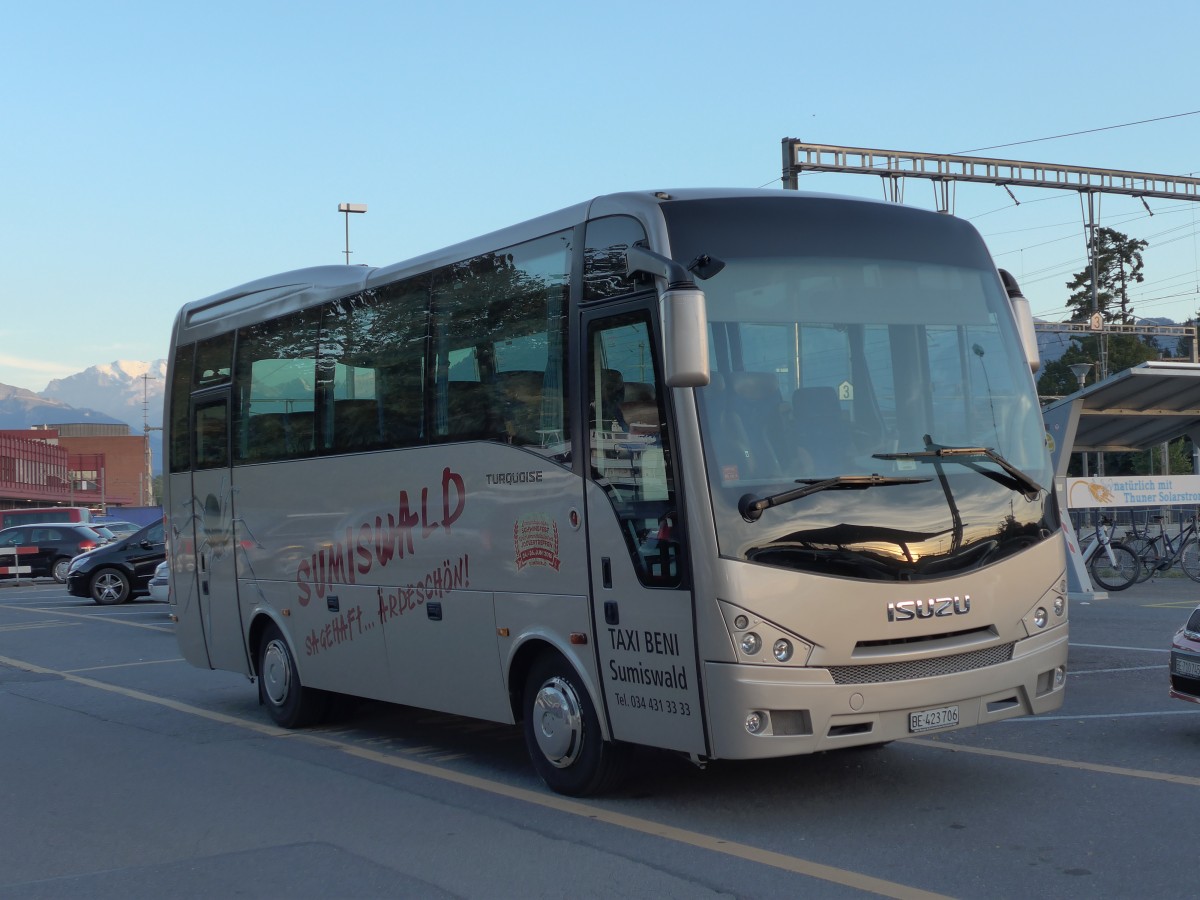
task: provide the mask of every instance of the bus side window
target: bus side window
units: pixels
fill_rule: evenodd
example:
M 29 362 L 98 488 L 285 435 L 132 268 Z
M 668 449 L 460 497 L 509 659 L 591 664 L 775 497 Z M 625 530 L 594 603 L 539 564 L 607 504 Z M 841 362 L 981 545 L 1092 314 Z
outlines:
M 223 467 L 228 465 L 228 405 L 224 398 L 217 400 L 196 404 L 194 416 L 194 433 L 195 441 L 194 462 L 195 468 L 202 469 Z
M 311 456 L 314 451 L 313 422 L 316 382 L 317 321 L 312 311 L 303 311 L 241 329 L 238 340 L 234 379 L 234 462 L 261 462 Z
M 602 485 L 613 506 L 637 576 L 647 586 L 674 587 L 681 583 L 682 524 L 676 508 L 671 436 L 657 384 L 657 368 L 653 349 L 656 345 L 645 313 L 626 314 L 592 325 L 589 334 L 589 370 L 588 384 L 589 428 L 592 478 Z

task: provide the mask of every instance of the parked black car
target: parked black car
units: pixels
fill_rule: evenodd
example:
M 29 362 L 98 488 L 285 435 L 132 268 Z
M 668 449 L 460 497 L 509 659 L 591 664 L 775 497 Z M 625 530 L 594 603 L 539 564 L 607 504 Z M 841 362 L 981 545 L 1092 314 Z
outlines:
M 149 525 L 132 535 L 78 557 L 72 561 L 67 574 L 67 590 L 72 595 L 91 598 L 98 604 L 106 605 L 124 603 L 136 594 L 146 593 L 148 583 L 158 564 L 166 559 L 163 522 L 159 521 Z
M 51 576 L 60 583 L 65 583 L 69 564 L 74 557 L 103 545 L 108 539 L 90 526 L 73 523 L 39 523 L 13 526 L 0 531 L 0 548 L 35 548 L 30 552 L 25 552 L 14 555 L 7 552 L 0 555 L 0 566 L 27 566 L 31 567 L 30 577 Z

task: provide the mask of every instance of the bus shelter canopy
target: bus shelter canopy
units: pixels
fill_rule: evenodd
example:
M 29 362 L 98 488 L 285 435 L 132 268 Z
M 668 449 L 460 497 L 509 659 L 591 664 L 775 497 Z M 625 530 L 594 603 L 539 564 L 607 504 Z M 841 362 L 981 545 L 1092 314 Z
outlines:
M 1144 450 L 1185 435 L 1200 435 L 1200 364 L 1187 362 L 1148 361 L 1117 373 L 1045 407 L 1042 412 L 1048 432 L 1052 438 L 1056 473 L 1065 474 L 1066 461 L 1072 452 L 1121 451 Z

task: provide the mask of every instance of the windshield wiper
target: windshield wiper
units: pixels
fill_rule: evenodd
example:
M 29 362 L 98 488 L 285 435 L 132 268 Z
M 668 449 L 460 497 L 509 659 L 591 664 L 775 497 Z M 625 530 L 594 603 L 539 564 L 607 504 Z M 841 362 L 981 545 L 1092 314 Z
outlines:
M 796 482 L 805 486 L 758 498 L 751 494 L 742 495 L 738 503 L 739 511 L 744 519 L 749 522 L 758 521 L 764 510 L 827 490 L 846 489 L 863 489 L 880 486 L 930 482 L 931 478 L 885 476 L 873 475 L 844 475 L 822 480 L 810 479 L 798 479 Z
M 945 446 L 934 443 L 930 435 L 926 434 L 923 438 L 926 450 L 920 451 L 872 454 L 873 458 L 888 460 L 905 459 L 937 463 L 943 461 L 957 462 L 967 466 L 989 477 L 996 478 L 994 474 L 971 463 L 985 460 L 996 464 L 1015 482 L 1020 492 L 1029 500 L 1035 500 L 1044 489 L 1035 481 L 994 450 L 986 447 L 959 447 Z

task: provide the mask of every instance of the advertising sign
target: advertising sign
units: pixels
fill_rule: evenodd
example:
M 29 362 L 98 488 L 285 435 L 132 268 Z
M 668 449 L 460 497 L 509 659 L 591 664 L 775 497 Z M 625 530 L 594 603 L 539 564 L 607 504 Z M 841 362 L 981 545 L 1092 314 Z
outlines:
M 1200 475 L 1131 475 L 1114 477 L 1066 478 L 1067 506 L 1072 509 L 1105 508 L 1121 508 L 1145 506 L 1200 505 Z

